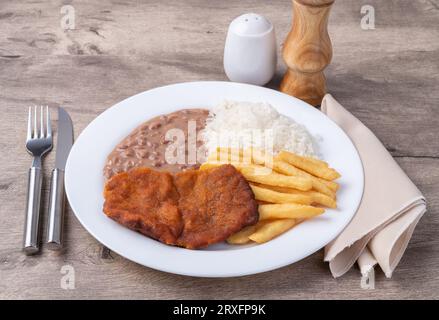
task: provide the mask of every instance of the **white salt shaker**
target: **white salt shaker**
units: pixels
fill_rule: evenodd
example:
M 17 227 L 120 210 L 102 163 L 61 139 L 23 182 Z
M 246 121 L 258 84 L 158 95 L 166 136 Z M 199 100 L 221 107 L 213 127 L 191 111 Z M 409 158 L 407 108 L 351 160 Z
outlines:
M 224 52 L 224 67 L 226 75 L 231 81 L 247 83 L 258 85 L 263 85 L 269 82 L 273 76 L 276 70 L 277 59 L 275 34 L 273 25 L 263 16 L 253 13 L 248 13 L 240 16 L 233 20 L 229 27 L 226 40 Z

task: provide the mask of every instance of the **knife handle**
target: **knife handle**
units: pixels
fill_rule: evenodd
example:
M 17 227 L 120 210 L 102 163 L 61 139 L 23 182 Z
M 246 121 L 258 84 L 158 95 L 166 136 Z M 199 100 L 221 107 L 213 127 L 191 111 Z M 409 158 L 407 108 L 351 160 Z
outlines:
M 47 232 L 47 239 L 48 249 L 53 250 L 58 250 L 62 248 L 63 219 L 64 215 L 65 196 L 64 187 L 64 171 L 60 169 L 56 168 L 52 171 L 51 181 L 49 207 L 48 221 Z
M 29 168 L 28 179 L 27 199 L 26 210 L 26 217 L 24 234 L 23 241 L 23 250 L 25 254 L 29 255 L 37 253 L 39 250 L 39 233 L 40 207 L 41 194 L 42 182 L 42 174 L 41 169 L 36 167 Z

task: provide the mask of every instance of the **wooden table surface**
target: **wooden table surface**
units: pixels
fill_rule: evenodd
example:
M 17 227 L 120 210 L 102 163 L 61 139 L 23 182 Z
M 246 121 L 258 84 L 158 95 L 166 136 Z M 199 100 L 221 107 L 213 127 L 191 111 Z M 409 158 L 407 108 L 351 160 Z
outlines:
M 0 153 L 0 298 L 14 299 L 21 298 L 138 298 L 142 299 L 195 298 L 266 298 L 270 299 L 313 298 L 439 298 L 439 18 L 439 0 L 367 0 L 337 0 L 331 13 L 329 29 L 334 49 L 333 61 L 326 71 L 329 90 L 341 103 L 373 130 L 428 199 L 428 211 L 417 227 L 407 250 L 392 279 L 386 279 L 381 271 L 377 272 L 375 290 L 361 290 L 359 272 L 356 267 L 340 279 L 333 279 L 321 251 L 299 262 L 281 269 L 252 276 L 224 279 L 204 279 L 168 274 L 137 265 L 106 249 L 83 228 L 70 210 L 67 214 L 65 250 L 58 253 L 43 249 L 40 255 L 28 257 L 20 252 L 24 216 L 27 172 L 31 159 L 24 148 L 27 109 L 29 105 L 65 106 L 74 122 L 76 136 L 99 114 L 116 102 L 139 92 L 170 83 L 199 80 L 226 80 L 222 65 L 223 46 L 228 23 L 235 17 L 246 12 L 262 13 L 274 23 L 279 46 L 289 30 L 291 16 L 289 0 L 268 1 L 264 0 L 193 0 L 127 1 L 123 0 L 27 1 L 12 1 L 0 0 Z M 364 30 L 360 27 L 361 5 L 374 5 L 376 16 L 376 30 Z M 76 29 L 65 31 L 60 26 L 62 4 L 72 4 L 76 13 Z M 60 287 L 61 267 L 70 264 L 75 270 L 75 290 L 65 290 Z M 51 152 L 44 162 L 46 178 L 53 167 L 55 152 Z M 276 88 L 285 68 L 280 58 L 277 76 L 269 85 Z M 45 202 L 47 206 L 48 184 L 44 183 Z

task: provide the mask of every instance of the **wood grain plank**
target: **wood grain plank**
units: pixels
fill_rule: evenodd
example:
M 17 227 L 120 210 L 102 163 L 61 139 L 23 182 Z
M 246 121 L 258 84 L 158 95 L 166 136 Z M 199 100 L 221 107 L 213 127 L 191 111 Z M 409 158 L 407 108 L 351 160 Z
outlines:
M 24 151 L 26 108 L 32 104 L 64 105 L 74 120 L 76 136 L 100 113 L 115 103 L 131 95 L 157 86 L 184 81 L 205 80 L 226 80 L 222 67 L 222 56 L 226 27 L 235 16 L 250 11 L 263 13 L 275 24 L 279 46 L 290 28 L 290 1 L 245 0 L 241 1 L 166 0 L 158 1 L 104 1 L 94 2 L 82 0 L 73 3 L 77 13 L 77 30 L 64 31 L 60 27 L 60 8 L 65 1 L 12 1 L 0 3 L 0 108 L 2 119 L 0 127 L 0 150 L 2 157 L 0 181 L 0 298 L 60 299 L 101 298 L 251 298 L 303 299 L 308 298 L 365 298 L 439 298 L 439 177 L 439 91 L 439 42 L 430 40 L 439 38 L 437 22 L 439 11 L 434 1 L 367 1 L 376 8 L 376 30 L 363 31 L 360 27 L 360 9 L 364 1 L 337 0 L 333 6 L 329 27 L 334 49 L 333 61 L 326 71 L 330 92 L 344 105 L 375 132 L 427 198 L 429 210 L 416 229 L 408 249 L 392 279 L 388 281 L 379 271 L 375 291 L 361 290 L 358 270 L 354 269 L 341 279 L 333 280 L 319 252 L 291 266 L 259 275 L 228 279 L 201 279 L 167 274 L 140 266 L 106 250 L 84 230 L 69 209 L 66 221 L 66 247 L 60 254 L 44 250 L 40 256 L 26 257 L 20 251 L 24 215 L 26 176 L 30 158 Z M 61 267 L 66 264 L 74 266 L 76 273 L 76 290 L 64 290 L 60 288 Z M 285 69 L 280 59 L 277 74 L 269 86 L 276 88 Z M 45 159 L 45 173 L 47 177 L 54 160 L 54 151 Z M 43 188 L 47 205 L 47 182 Z

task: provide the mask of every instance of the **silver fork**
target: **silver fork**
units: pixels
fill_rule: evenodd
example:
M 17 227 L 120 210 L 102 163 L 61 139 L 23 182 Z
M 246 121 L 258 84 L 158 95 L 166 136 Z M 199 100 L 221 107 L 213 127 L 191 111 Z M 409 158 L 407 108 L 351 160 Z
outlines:
M 52 149 L 53 142 L 50 118 L 48 107 L 46 105 L 46 126 L 44 126 L 44 117 L 43 106 L 40 107 L 40 120 L 38 124 L 37 108 L 35 105 L 33 115 L 32 108 L 29 107 L 26 148 L 29 153 L 34 157 L 31 168 L 29 169 L 27 197 L 26 216 L 23 245 L 23 251 L 27 254 L 33 254 L 39 251 L 39 235 L 38 237 L 39 224 L 41 192 L 43 176 L 42 171 L 42 159 L 45 154 Z

